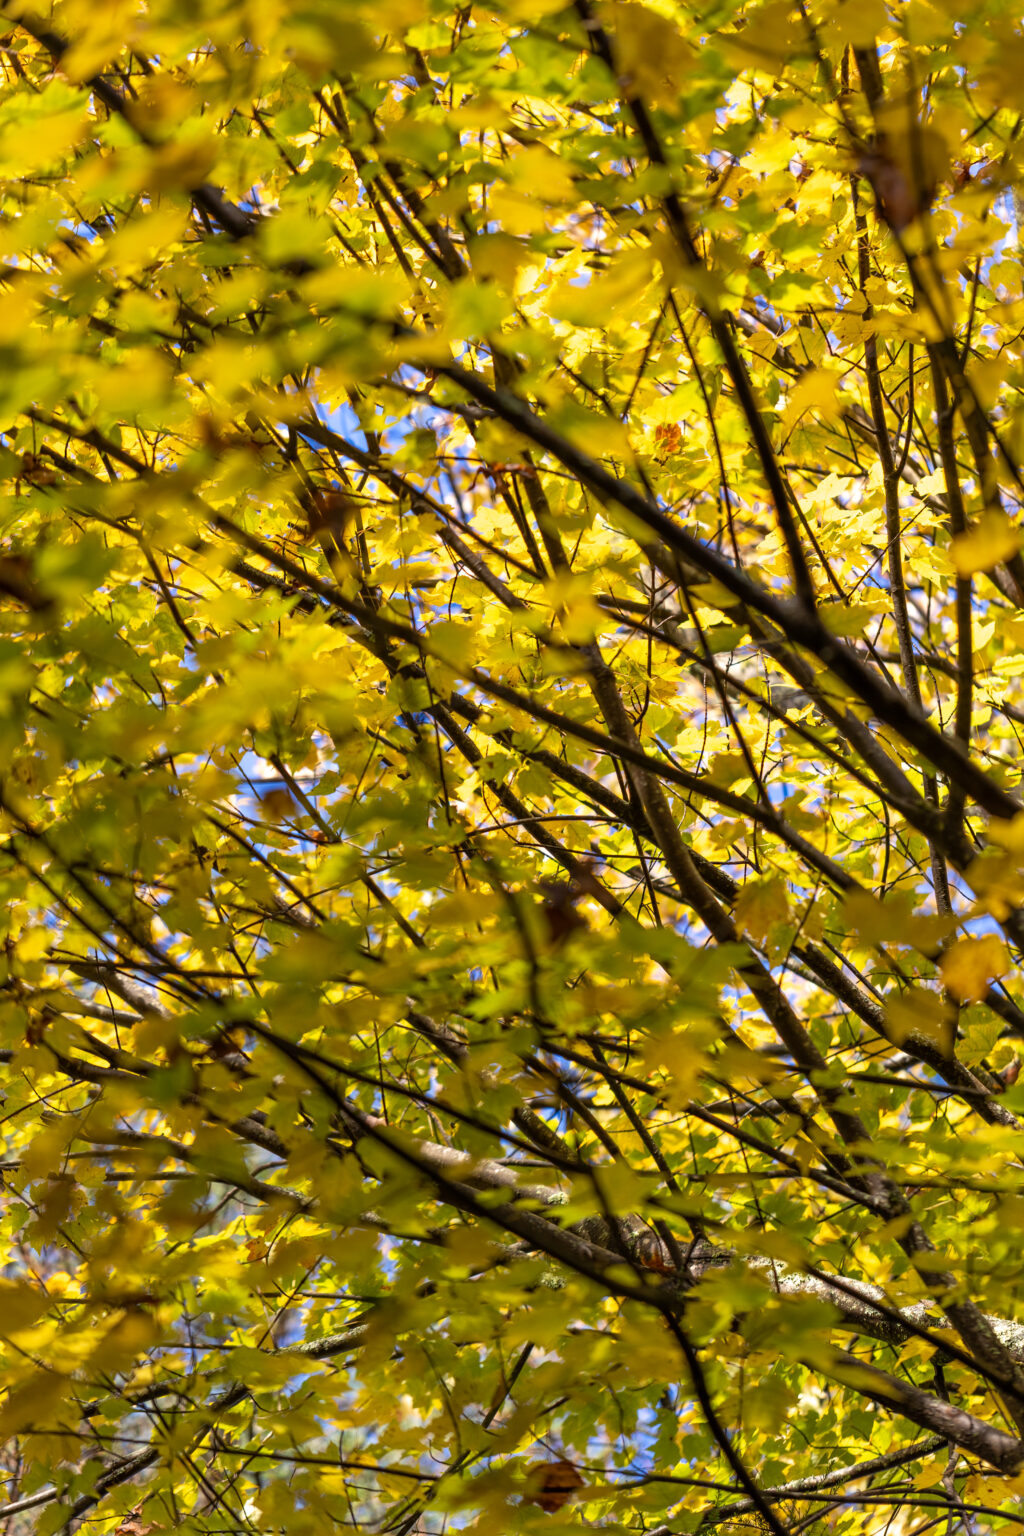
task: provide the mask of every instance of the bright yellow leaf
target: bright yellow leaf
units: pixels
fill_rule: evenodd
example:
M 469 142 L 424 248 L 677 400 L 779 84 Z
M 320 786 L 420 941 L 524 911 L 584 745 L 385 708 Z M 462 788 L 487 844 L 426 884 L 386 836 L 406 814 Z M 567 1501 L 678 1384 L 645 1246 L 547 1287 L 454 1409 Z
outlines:
M 962 577 L 989 570 L 1017 553 L 1021 545 L 1021 536 L 1018 529 L 1003 512 L 991 510 L 984 513 L 972 527 L 952 540 L 950 547 L 950 554 L 958 574 Z
M 966 1001 L 980 1001 L 985 995 L 991 983 L 1005 975 L 1011 966 L 1005 942 L 995 934 L 988 934 L 977 938 L 965 937 L 949 948 L 941 958 L 939 968 L 945 986 L 957 997 Z

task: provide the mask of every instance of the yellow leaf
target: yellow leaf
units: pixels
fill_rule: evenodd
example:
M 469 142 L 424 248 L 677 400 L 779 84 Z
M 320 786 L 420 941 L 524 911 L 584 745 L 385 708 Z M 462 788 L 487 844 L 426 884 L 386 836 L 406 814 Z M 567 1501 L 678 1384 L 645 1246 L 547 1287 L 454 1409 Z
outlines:
M 73 0 L 62 9 L 61 19 L 65 33 L 73 42 L 64 53 L 60 62 L 61 71 L 67 79 L 83 82 L 101 71 L 128 45 L 135 41 L 138 28 L 138 8 L 133 0 L 106 0 L 100 5 L 84 0 Z
M 66 1394 L 68 1385 L 65 1378 L 53 1372 L 43 1370 L 35 1373 L 11 1391 L 0 1411 L 0 1441 L 36 1424 L 44 1425 L 52 1411 L 57 1408 Z
M 433 654 L 455 666 L 465 665 L 471 650 L 470 631 L 466 624 L 455 621 L 443 621 L 432 626 L 430 632 L 430 649 Z
M 986 511 L 970 530 L 953 538 L 949 552 L 959 576 L 967 576 L 980 571 L 986 571 L 1017 553 L 1021 544 L 1020 532 L 1001 511 Z
M 159 1335 L 159 1324 L 150 1314 L 139 1309 L 130 1309 L 117 1316 L 116 1320 L 96 1344 L 90 1358 L 90 1363 L 98 1368 L 113 1372 L 123 1370 L 132 1363 L 153 1344 Z
M 924 1039 L 945 1052 L 951 1048 L 953 1041 L 953 1022 L 952 1011 L 947 1002 L 935 993 L 919 987 L 910 987 L 903 993 L 888 1000 L 885 1007 L 889 1038 L 898 1045 L 916 1036 Z
M 975 395 L 983 410 L 989 410 L 996 404 L 1006 380 L 1008 368 L 1008 360 L 999 357 L 974 361 L 969 372 L 969 379 Z
M 994 820 L 988 830 L 989 841 L 1017 855 L 1024 855 L 1024 812 L 1020 812 L 1009 821 Z
M 722 51 L 742 68 L 754 67 L 777 70 L 802 43 L 794 19 L 794 9 L 784 0 L 770 0 L 770 3 L 753 12 L 742 29 L 735 34 L 724 34 L 721 41 Z
M 21 1171 L 32 1181 L 56 1174 L 63 1160 L 68 1144 L 76 1130 L 75 1122 L 65 1119 L 58 1122 L 42 1127 L 33 1137 L 21 1154 Z
M 0 1332 L 5 1337 L 29 1327 L 47 1310 L 48 1298 L 28 1284 L 18 1282 L 0 1281 Z
M 575 194 L 573 178 L 565 164 L 551 151 L 541 146 L 532 146 L 522 150 L 512 158 L 510 166 L 510 181 L 516 190 L 533 199 L 548 203 L 574 200 Z
M 987 848 L 969 866 L 966 875 L 978 899 L 974 910 L 978 913 L 988 912 L 1001 922 L 1012 908 L 1024 901 L 1024 884 L 1017 856 L 1012 853 L 999 852 L 994 848 Z
M 925 1464 L 915 1479 L 915 1486 L 922 1489 L 934 1486 L 940 1483 L 945 1473 L 945 1463 L 940 1460 L 933 1460 Z
M 921 476 L 914 484 L 914 493 L 923 498 L 928 496 L 945 493 L 946 483 L 944 472 L 940 470 Z
M 113 415 L 123 415 L 130 419 L 162 403 L 170 391 L 172 374 L 167 359 L 154 349 L 134 352 L 122 364 L 97 372 L 92 383 L 100 409 Z
M 697 53 L 671 20 L 645 5 L 619 3 L 600 7 L 601 21 L 614 29 L 616 60 L 626 87 L 653 104 L 674 102 L 680 97 L 685 76 L 692 68 Z
M 842 602 L 824 604 L 821 611 L 823 620 L 832 635 L 848 636 L 862 633 L 868 624 L 877 617 L 877 610 L 866 604 L 858 604 Z
M 489 210 L 491 217 L 497 221 L 505 233 L 512 236 L 524 237 L 543 232 L 547 224 L 547 214 L 543 203 L 524 192 L 519 192 L 507 184 L 499 183 L 489 195 Z
M 877 33 L 884 30 L 889 21 L 883 0 L 858 0 L 857 5 L 844 5 L 839 13 L 840 20 L 837 29 L 846 41 L 856 48 L 874 47 Z
M 7 129 L 0 138 L 0 169 L 25 178 L 62 160 L 68 155 L 82 136 L 87 126 L 87 119 L 78 107 L 44 118 L 35 117 Z
M 837 420 L 842 413 L 842 408 L 837 399 L 837 375 L 825 369 L 813 368 L 801 376 L 790 391 L 782 416 L 782 427 L 788 432 L 809 410 L 815 413 L 825 421 Z
M 204 182 L 212 169 L 217 157 L 219 145 L 214 134 L 195 134 L 188 138 L 167 142 L 155 151 L 146 176 L 146 185 L 148 191 L 165 191 L 180 188 L 194 189 Z
M 520 270 L 529 258 L 529 250 L 522 242 L 505 233 L 491 233 L 472 237 L 469 243 L 474 275 L 481 280 L 491 279 L 506 291 L 512 291 Z
M 602 458 L 610 455 L 629 456 L 629 442 L 626 427 L 614 418 L 587 409 L 568 397 L 548 413 L 548 422 L 586 452 Z
M 579 326 L 602 324 L 622 310 L 634 306 L 640 301 L 657 274 L 656 263 L 648 250 L 628 250 L 614 258 L 602 274 L 582 286 L 572 280 L 575 274 L 570 273 L 554 291 L 548 309 L 553 316 Z
M 687 1103 L 706 1063 L 705 1051 L 711 1042 L 713 1031 L 709 1021 L 693 1021 L 686 1026 L 661 1032 L 649 1043 L 644 1055 L 644 1062 L 648 1070 L 665 1070 L 669 1080 L 666 1090 L 666 1097 L 673 1106 L 682 1107 Z
M 968 1001 L 979 1001 L 984 998 L 990 982 L 1005 975 L 1010 970 L 1010 960 L 1004 943 L 996 934 L 990 934 L 977 938 L 964 938 L 951 947 L 941 958 L 939 968 L 945 986 L 959 998 Z
M 147 212 L 141 217 L 128 223 L 108 239 L 98 256 L 104 265 L 124 273 L 148 263 L 159 253 L 165 252 L 181 240 L 188 223 L 188 212 L 186 207 L 164 204 Z
M 240 1379 L 257 1386 L 283 1386 L 295 1377 L 299 1368 L 295 1357 L 282 1352 L 274 1354 L 248 1346 L 241 1346 L 231 1351 L 228 1358 L 232 1372 Z M 303 1361 L 301 1365 L 302 1373 L 324 1369 L 319 1362 Z
M 764 942 L 772 925 L 787 921 L 789 914 L 788 898 L 784 881 L 779 876 L 761 880 L 747 881 L 737 898 L 735 906 L 735 920 L 737 931 L 750 937 L 756 942 Z
M 904 936 L 903 927 L 908 914 L 908 904 L 906 900 L 898 902 L 892 899 L 884 903 L 869 892 L 855 887 L 847 893 L 844 899 L 844 914 L 847 922 L 855 933 L 868 945 L 910 942 Z

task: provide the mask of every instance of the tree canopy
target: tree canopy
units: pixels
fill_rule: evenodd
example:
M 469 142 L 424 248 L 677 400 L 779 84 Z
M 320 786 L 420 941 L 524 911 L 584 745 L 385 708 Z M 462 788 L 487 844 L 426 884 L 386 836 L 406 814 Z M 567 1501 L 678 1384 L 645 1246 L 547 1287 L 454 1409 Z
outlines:
M 5 0 L 0 41 L 0 903 L 0 1040 L 7 1261 L 0 1282 L 2 1529 L 8 1533 L 546 1532 L 974 1532 L 1017 1529 L 1024 1482 L 1024 1082 L 1016 1083 L 1023 1031 L 1024 306 L 1018 186 L 1024 164 L 1024 29 L 1003 0 L 622 0 Z

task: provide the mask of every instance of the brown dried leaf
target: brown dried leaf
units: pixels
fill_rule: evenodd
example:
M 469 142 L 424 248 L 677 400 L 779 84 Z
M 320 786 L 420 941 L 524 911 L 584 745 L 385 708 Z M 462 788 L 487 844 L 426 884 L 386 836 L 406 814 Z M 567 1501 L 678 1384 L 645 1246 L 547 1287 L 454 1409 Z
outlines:
M 564 1459 L 554 1463 L 540 1463 L 531 1469 L 529 1475 L 530 1486 L 534 1489 L 528 1501 L 538 1505 L 547 1512 L 553 1512 L 563 1507 L 583 1485 L 583 1479 L 573 1465 Z

